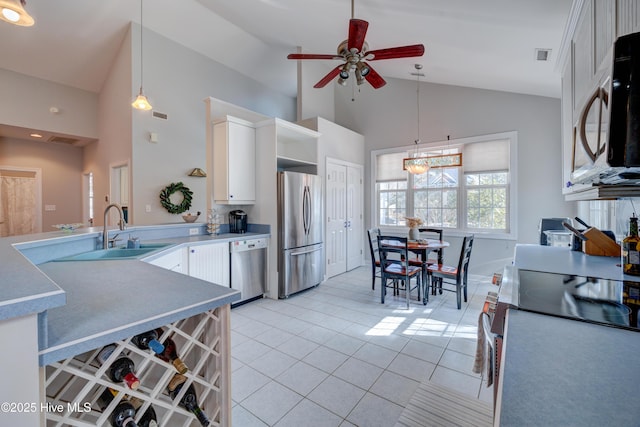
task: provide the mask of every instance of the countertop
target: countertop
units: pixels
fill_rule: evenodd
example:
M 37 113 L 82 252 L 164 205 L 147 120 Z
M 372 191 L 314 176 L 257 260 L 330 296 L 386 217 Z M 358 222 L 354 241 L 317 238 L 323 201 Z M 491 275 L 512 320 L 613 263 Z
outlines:
M 203 225 L 179 224 L 166 226 L 133 227 L 124 232 L 141 237 L 143 243 L 170 243 L 171 245 L 155 251 L 140 259 L 88 261 L 53 262 L 54 259 L 95 249 L 97 236 L 102 233 L 90 228 L 71 234 L 56 232 L 0 239 L 0 256 L 4 260 L 0 265 L 0 320 L 38 312 L 40 322 L 39 341 L 41 366 L 109 343 L 237 300 L 241 297 L 238 291 L 157 267 L 146 262 L 182 247 L 239 240 L 270 237 L 269 233 L 257 232 L 238 234 L 207 235 L 203 234 L 187 236 L 188 230 Z M 111 237 L 119 230 L 110 230 Z
M 514 265 L 521 269 L 541 271 L 555 273 L 597 277 L 606 279 L 640 281 L 640 276 L 627 275 L 622 273 L 620 257 L 610 257 L 587 255 L 579 251 L 573 251 L 566 247 L 556 247 L 527 244 L 518 244 L 515 248 Z
M 503 355 L 503 374 L 501 378 L 501 410 L 495 414 L 501 426 L 617 426 L 637 426 L 640 421 L 640 407 L 637 402 L 640 379 L 640 370 L 635 366 L 640 352 L 640 334 L 636 332 L 577 321 L 515 310 L 509 310 L 507 316 L 507 327 Z

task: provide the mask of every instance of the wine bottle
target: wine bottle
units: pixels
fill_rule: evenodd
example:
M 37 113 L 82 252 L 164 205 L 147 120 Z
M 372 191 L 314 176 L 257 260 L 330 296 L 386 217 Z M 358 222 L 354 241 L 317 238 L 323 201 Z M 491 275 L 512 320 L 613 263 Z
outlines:
M 112 412 L 109 418 L 110 424 L 114 427 L 138 427 L 138 424 L 134 421 L 135 411 L 136 413 L 134 406 L 129 402 L 123 399 L 123 400 L 119 402 Z M 109 388 L 105 388 L 103 392 L 99 397 L 97 402 L 103 411 L 109 406 L 117 392 Z
M 134 362 L 126 356 L 122 355 L 114 361 L 107 371 L 107 374 L 111 381 L 118 383 L 124 381 L 129 388 L 133 390 L 137 389 L 140 383 L 140 382 L 134 372 L 135 368 Z M 107 346 L 98 354 L 97 359 L 101 366 L 106 361 L 116 348 L 115 344 Z
M 175 368 L 179 374 L 184 374 L 188 371 L 188 367 L 186 365 L 178 356 L 177 351 L 177 347 L 174 341 L 169 337 L 167 337 L 164 342 L 164 352 L 161 354 L 157 354 L 157 357 L 169 363 L 173 364 Z M 163 331 L 160 327 L 156 331 L 158 337 L 162 335 Z
M 134 345 L 143 350 L 151 349 L 154 353 L 159 354 L 163 353 L 164 347 L 158 340 L 158 335 L 156 330 L 152 330 L 135 336 L 131 340 Z
M 634 215 L 630 218 L 629 227 L 629 235 L 625 237 L 622 243 L 623 273 L 633 275 L 640 275 L 640 245 L 639 247 L 640 237 L 638 237 L 638 218 Z
M 155 410 L 150 404 L 138 422 L 138 427 L 158 427 L 157 416 Z M 136 411 L 136 414 L 140 409 L 144 402 L 140 399 L 132 396 L 127 400 L 132 404 Z
M 197 396 L 193 384 L 190 384 L 180 401 L 180 405 L 194 414 L 202 426 L 207 426 L 211 423 L 206 415 L 198 405 L 197 400 Z M 174 400 L 183 387 L 187 378 L 184 375 L 176 374 L 167 386 L 169 392 L 169 396 Z

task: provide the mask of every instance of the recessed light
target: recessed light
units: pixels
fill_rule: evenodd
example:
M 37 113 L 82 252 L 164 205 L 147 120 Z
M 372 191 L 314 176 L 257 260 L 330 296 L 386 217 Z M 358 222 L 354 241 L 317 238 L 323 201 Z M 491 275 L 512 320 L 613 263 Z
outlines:
M 30 136 L 34 138 L 42 138 L 43 136 L 43 135 L 36 133 L 31 133 Z

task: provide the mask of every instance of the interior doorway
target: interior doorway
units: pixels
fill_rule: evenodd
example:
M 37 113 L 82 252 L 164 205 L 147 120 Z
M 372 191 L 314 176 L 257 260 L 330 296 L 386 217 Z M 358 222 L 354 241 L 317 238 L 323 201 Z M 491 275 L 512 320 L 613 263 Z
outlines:
M 42 231 L 42 194 L 41 169 L 4 166 L 0 166 L 0 237 L 37 233 Z
M 110 166 L 110 203 L 116 203 L 122 207 L 125 223 L 130 224 L 130 214 L 129 210 L 130 202 L 130 171 L 129 160 L 125 162 L 115 163 Z M 119 220 L 117 211 L 111 210 L 109 214 L 109 225 L 117 224 L 118 220 Z

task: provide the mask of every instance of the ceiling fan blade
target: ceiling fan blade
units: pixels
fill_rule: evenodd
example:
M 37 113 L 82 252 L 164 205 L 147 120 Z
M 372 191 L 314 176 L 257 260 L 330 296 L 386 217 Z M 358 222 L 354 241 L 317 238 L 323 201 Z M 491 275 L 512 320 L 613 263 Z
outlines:
M 369 71 L 365 78 L 371 85 L 374 89 L 376 89 L 380 88 L 386 84 L 386 82 L 371 66 L 367 64 Z
M 405 46 L 398 47 L 375 50 L 367 52 L 367 56 L 366 59 L 370 61 L 379 60 L 412 57 L 422 56 L 425 50 L 424 45 L 420 44 Z
M 363 20 L 357 19 L 351 19 L 349 22 L 348 47 L 348 50 L 356 49 L 358 53 L 361 51 L 364 43 L 367 30 L 368 26 L 368 22 Z
M 340 56 L 329 54 L 299 54 L 295 53 L 297 54 L 288 54 L 287 59 L 301 60 L 310 59 L 335 59 L 340 60 L 344 59 Z
M 337 76 L 338 76 L 340 72 L 343 65 L 339 65 L 331 71 L 317 83 L 314 86 L 314 88 L 322 88 L 328 84 L 330 82 Z

